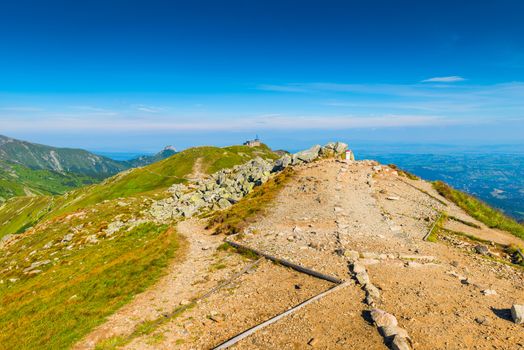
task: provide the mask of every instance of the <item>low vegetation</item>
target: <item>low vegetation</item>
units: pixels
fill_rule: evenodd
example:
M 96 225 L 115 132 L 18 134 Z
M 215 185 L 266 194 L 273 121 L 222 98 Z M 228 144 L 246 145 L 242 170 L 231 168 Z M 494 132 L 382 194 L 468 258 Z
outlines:
M 426 241 L 433 242 L 437 242 L 438 240 L 438 235 L 441 233 L 448 218 L 447 214 L 445 212 L 441 212 L 434 223 L 433 223 L 429 229 L 428 234 L 426 238 Z
M 461 219 L 457 217 L 453 216 L 450 215 L 449 218 L 451 220 L 464 224 L 464 225 L 479 229 L 482 227 L 474 223 Z
M 43 169 L 31 169 L 19 164 L 2 161 L 0 159 L 0 202 L 16 196 L 37 195 L 51 195 L 62 194 L 70 190 L 95 183 L 99 181 L 98 179 L 85 175 L 70 173 L 60 173 L 55 171 Z
M 167 188 L 174 183 L 186 181 L 196 175 L 200 176 L 246 162 L 255 157 L 274 159 L 278 156 L 265 146 L 257 147 L 234 146 L 225 148 L 207 147 L 193 148 L 151 165 L 123 172 L 100 183 L 72 191 L 60 196 L 30 196 L 13 198 L 0 207 L 0 237 L 6 234 L 21 234 L 16 241 L 3 248 L 0 258 L 0 341 L 1 347 L 21 349 L 65 349 L 71 346 L 118 309 L 157 280 L 170 260 L 183 257 L 185 244 L 173 228 L 148 222 L 147 212 L 153 199 L 161 198 Z M 278 176 L 263 191 L 257 190 L 249 201 L 249 210 L 259 211 L 264 201 L 270 198 L 287 176 Z M 149 333 L 145 323 L 134 335 Z M 112 339 L 113 345 L 127 341 Z M 182 312 L 182 308 L 173 312 L 173 317 Z M 212 267 L 220 270 L 221 265 Z
M 397 165 L 393 164 L 390 164 L 387 166 L 395 170 L 399 173 L 399 175 L 406 177 L 412 180 L 420 180 L 420 178 L 414 174 L 405 170 L 399 168 Z
M 193 171 L 197 170 L 202 174 L 211 174 L 221 169 L 244 163 L 258 156 L 267 159 L 275 159 L 279 157 L 264 145 L 258 147 L 232 146 L 223 148 L 213 147 L 196 147 L 178 153 L 171 157 L 145 167 L 128 170 L 114 176 L 100 183 L 75 190 L 60 196 L 49 197 L 51 196 L 24 197 L 16 198 L 0 208 L 0 238 L 7 234 L 21 232 L 43 219 L 49 219 L 108 200 L 130 197 L 152 192 L 161 192 L 173 184 L 186 182 L 188 177 L 192 176 Z M 13 219 L 13 213 L 16 213 L 21 210 L 24 214 Z M 35 213 L 44 213 L 36 218 Z M 45 212 L 41 211 L 42 207 L 46 208 Z M 199 166 L 195 169 L 197 162 Z
M 39 196 L 37 197 L 16 197 L 11 199 L 1 207 L 0 205 L 0 238 L 9 233 L 14 234 L 22 233 L 41 219 L 45 215 L 49 212 L 52 205 L 52 196 Z
M 459 231 L 452 230 L 447 228 L 441 227 L 438 232 L 439 238 L 443 240 L 445 236 L 452 236 L 461 240 L 474 246 L 478 244 L 489 246 L 490 254 L 488 255 L 482 255 L 484 258 L 508 265 L 515 266 L 515 265 L 520 268 L 524 267 L 524 260 L 520 248 L 514 245 L 507 245 L 499 244 L 489 240 L 482 239 L 474 235 Z
M 286 169 L 260 186 L 255 188 L 252 192 L 245 197 L 236 204 L 226 210 L 214 213 L 209 219 L 207 229 L 214 229 L 215 234 L 223 234 L 230 235 L 238 233 L 255 219 L 257 215 L 263 212 L 267 206 L 277 195 L 284 186 L 294 175 L 294 171 L 290 168 Z
M 510 245 L 505 248 L 505 252 L 508 254 L 512 257 L 512 263 L 518 265 L 523 266 L 524 268 L 524 254 L 521 248 L 514 245 Z
M 240 247 L 236 247 L 226 242 L 222 243 L 216 250 L 228 252 L 233 252 L 240 255 L 249 260 L 255 260 L 259 258 L 260 258 L 260 256 L 251 250 Z
M 435 181 L 433 185 L 440 195 L 453 202 L 468 213 L 468 214 L 491 228 L 497 228 L 508 232 L 516 236 L 524 239 L 524 225 L 520 224 L 514 220 L 505 215 L 501 212 L 493 208 L 476 198 L 463 192 L 454 189 L 445 183 L 440 181 Z
M 101 239 L 95 244 L 84 243 L 89 232 L 104 230 L 106 218 L 97 214 L 62 218 L 38 234 L 29 235 L 7 251 L 5 256 L 0 259 L 0 263 L 4 268 L 0 275 L 0 301 L 3 306 L 0 310 L 0 343 L 6 349 L 63 349 L 68 348 L 96 326 L 103 322 L 106 317 L 126 303 L 136 294 L 144 290 L 158 279 L 170 259 L 180 252 L 180 241 L 174 229 L 161 225 L 146 223 L 128 229 L 124 228 L 109 239 Z M 63 243 L 63 235 L 68 231 L 66 227 L 81 227 L 82 231 L 75 233 L 73 240 Z M 47 262 L 37 268 L 42 272 L 28 273 L 28 265 Z M 57 242 L 51 245 L 45 242 Z

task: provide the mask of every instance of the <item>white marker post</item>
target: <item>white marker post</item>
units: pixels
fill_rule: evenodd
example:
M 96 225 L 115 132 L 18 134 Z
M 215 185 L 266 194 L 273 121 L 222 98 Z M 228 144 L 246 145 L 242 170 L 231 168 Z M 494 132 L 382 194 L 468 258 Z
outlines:
M 345 156 L 346 161 L 349 161 L 347 162 L 351 161 L 351 155 L 352 151 L 351 150 L 347 150 L 346 149 L 345 154 L 346 158 Z

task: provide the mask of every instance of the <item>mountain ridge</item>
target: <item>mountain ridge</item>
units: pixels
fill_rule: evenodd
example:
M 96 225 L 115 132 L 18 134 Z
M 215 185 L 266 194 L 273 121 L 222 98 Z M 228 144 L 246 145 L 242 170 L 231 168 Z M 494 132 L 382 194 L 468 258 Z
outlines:
M 59 172 L 71 172 L 91 176 L 97 178 L 104 178 L 114 174 L 127 168 L 124 164 L 106 157 L 97 155 L 86 150 L 74 148 L 60 148 L 16 139 L 0 135 L 0 159 L 17 163 L 32 169 L 44 169 Z
M 105 201 L 139 195 L 146 193 L 164 190 L 175 183 L 183 183 L 197 175 L 195 170 L 204 175 L 208 174 L 243 163 L 255 157 L 274 159 L 278 157 L 267 146 L 263 145 L 258 147 L 232 146 L 222 148 L 209 146 L 190 148 L 160 161 L 143 167 L 131 168 L 105 179 L 101 182 L 84 187 L 75 189 L 58 196 L 37 196 L 33 198 L 23 197 L 14 197 L 8 200 L 0 210 L 0 238 L 5 235 L 21 232 L 45 218 L 54 217 Z M 195 169 L 197 163 L 200 169 Z M 33 213 L 42 213 L 37 216 Z
M 0 208 L 0 228 L 11 225 L 11 234 L 0 241 L 0 301 L 7 307 L 0 309 L 0 325 L 5 331 L 0 339 L 8 348 L 31 349 L 171 348 L 173 343 L 182 349 L 212 348 L 286 310 L 305 317 L 285 316 L 286 320 L 254 334 L 238 345 L 246 349 L 268 348 L 279 349 L 295 341 L 298 349 L 313 345 L 331 349 L 364 348 L 386 348 L 390 336 L 367 319 L 370 311 L 400 322 L 395 330 L 404 342 L 416 341 L 420 349 L 447 348 L 456 339 L 467 341 L 467 347 L 506 344 L 509 336 L 518 342 L 524 340 L 516 325 L 501 316 L 494 316 L 491 307 L 508 308 L 520 292 L 524 277 L 512 245 L 523 243 L 520 238 L 486 226 L 437 191 L 432 184 L 375 161 L 342 161 L 345 144 L 332 143 L 290 155 L 277 156 L 265 146 L 195 147 L 151 165 L 122 172 L 100 183 L 59 196 L 16 197 Z M 497 331 L 487 340 L 482 319 L 488 318 Z M 298 306 L 313 297 L 323 298 L 298 311 Z M 429 310 L 433 324 L 428 330 L 426 315 L 420 310 Z M 467 306 L 457 315 L 457 306 Z M 328 287 L 333 293 L 324 298 Z
M 16 139 L 0 135 L 0 203 L 12 197 L 27 195 L 53 195 L 62 194 L 72 189 L 99 182 L 122 171 L 132 168 L 145 166 L 164 159 L 176 154 L 176 150 L 170 146 L 151 156 L 143 156 L 127 161 L 119 161 L 78 148 L 60 148 Z

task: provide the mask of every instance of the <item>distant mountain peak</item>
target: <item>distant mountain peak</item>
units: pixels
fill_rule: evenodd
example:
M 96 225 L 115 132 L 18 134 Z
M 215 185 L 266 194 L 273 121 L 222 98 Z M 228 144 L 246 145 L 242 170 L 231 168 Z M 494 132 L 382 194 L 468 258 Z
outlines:
M 175 147 L 171 145 L 168 145 L 164 147 L 163 151 L 170 151 L 177 152 L 176 148 Z
M 145 155 L 132 159 L 127 162 L 131 167 L 139 167 L 151 164 L 169 157 L 177 153 L 178 153 L 173 145 L 169 145 L 157 153 L 153 155 Z

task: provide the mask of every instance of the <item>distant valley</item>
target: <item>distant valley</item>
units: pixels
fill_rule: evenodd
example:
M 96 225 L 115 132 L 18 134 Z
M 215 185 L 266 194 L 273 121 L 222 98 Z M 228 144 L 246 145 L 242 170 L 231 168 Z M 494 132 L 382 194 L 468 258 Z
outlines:
M 524 154 L 520 153 L 512 154 L 503 153 L 473 152 L 440 154 L 426 153 L 422 154 L 392 153 L 381 151 L 372 152 L 360 151 L 356 153 L 359 159 L 375 159 L 384 164 L 392 163 L 427 180 L 441 180 L 446 182 L 458 189 L 473 195 L 520 221 L 524 221 L 524 177 Z
M 121 161 L 102 156 L 80 149 L 60 148 L 23 141 L 0 135 L 0 203 L 12 197 L 28 195 L 49 195 L 62 194 L 69 190 L 98 182 L 115 174 L 127 169 L 147 165 L 169 157 L 176 153 L 175 149 L 170 146 L 155 155 L 140 156 L 130 160 Z

